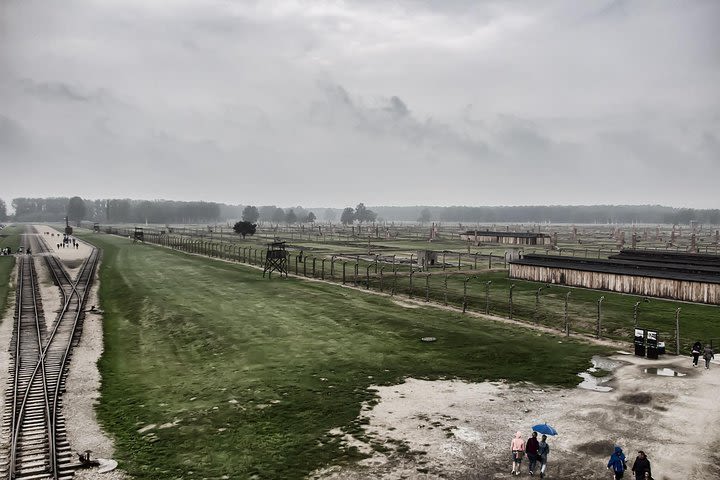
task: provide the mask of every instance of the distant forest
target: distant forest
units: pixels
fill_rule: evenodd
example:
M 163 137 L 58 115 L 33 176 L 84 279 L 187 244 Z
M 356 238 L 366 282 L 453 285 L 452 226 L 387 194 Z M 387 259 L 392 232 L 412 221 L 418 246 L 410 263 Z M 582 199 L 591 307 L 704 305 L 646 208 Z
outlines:
M 705 224 L 720 224 L 720 209 L 699 209 L 677 208 L 655 205 L 596 205 L 592 206 L 495 206 L 475 207 L 465 206 L 431 207 L 418 206 L 410 207 L 395 207 L 377 206 L 369 207 L 386 221 L 412 221 L 427 217 L 427 213 L 423 214 L 423 210 L 429 211 L 431 221 L 473 223 L 493 223 L 500 222 L 523 223 L 563 223 L 586 224 L 629 223 L 664 224 L 688 224 L 692 221 Z
M 611 223 L 688 224 L 692 221 L 705 224 L 720 225 L 720 209 L 699 209 L 677 208 L 654 205 L 598 205 L 594 206 L 492 206 L 479 207 L 459 206 L 440 207 L 434 206 L 368 206 L 376 215 L 379 222 L 409 221 L 475 223 L 545 223 L 604 224 Z M 228 222 L 240 219 L 245 206 L 211 202 L 196 201 L 142 200 L 120 199 L 84 200 L 74 196 L 75 203 L 71 218 L 102 223 L 207 223 Z M 14 221 L 37 222 L 60 222 L 68 215 L 71 199 L 67 197 L 13 199 L 11 205 L 16 214 L 7 217 Z M 316 217 L 318 221 L 338 221 L 344 209 L 323 207 L 312 209 L 300 207 L 283 208 L 272 206 L 258 206 L 259 221 L 277 223 L 288 222 L 293 223 Z M 4 202 L 0 207 L 0 217 L 6 213 Z

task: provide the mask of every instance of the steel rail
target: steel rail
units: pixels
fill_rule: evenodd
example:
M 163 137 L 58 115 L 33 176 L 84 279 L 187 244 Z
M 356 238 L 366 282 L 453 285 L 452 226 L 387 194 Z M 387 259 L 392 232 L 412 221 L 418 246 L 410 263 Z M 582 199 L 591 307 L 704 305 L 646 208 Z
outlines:
M 36 294 L 37 284 L 32 259 L 28 262 L 24 257 L 21 262 L 23 268 L 22 273 L 23 292 L 26 292 L 25 275 L 29 280 L 27 287 L 31 293 L 33 320 L 38 350 L 38 357 L 36 366 L 28 380 L 18 409 L 18 395 L 20 376 L 22 336 L 22 320 L 24 306 L 20 304 L 18 314 L 15 367 L 16 376 L 14 380 L 15 388 L 13 395 L 13 412 L 14 428 L 11 433 L 12 436 L 9 469 L 11 479 L 16 478 L 16 469 L 18 442 L 21 431 L 21 422 L 39 370 L 42 375 L 42 392 L 46 425 L 48 436 L 48 447 L 52 458 L 54 454 L 54 439 L 50 436 L 51 416 L 46 367 L 44 358 L 40 322 L 40 316 L 38 312 L 38 300 Z

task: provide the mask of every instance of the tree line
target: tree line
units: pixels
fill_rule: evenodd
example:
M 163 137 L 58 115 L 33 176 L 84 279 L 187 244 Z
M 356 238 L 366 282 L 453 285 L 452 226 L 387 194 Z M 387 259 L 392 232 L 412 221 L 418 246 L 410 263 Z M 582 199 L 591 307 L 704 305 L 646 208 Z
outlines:
M 526 223 L 555 223 L 598 224 L 617 223 L 678 224 L 688 224 L 692 221 L 704 224 L 720 225 L 720 209 L 702 209 L 678 208 L 655 205 L 612 205 L 568 206 L 486 206 L 482 207 L 458 206 L 441 207 L 433 206 L 421 206 L 403 207 L 383 206 L 373 207 L 380 218 L 386 221 L 430 221 L 472 223 L 494 223 L 499 222 Z
M 11 203 L 15 215 L 9 215 L 5 202 L 0 198 L 0 221 L 12 220 L 22 222 L 61 222 L 69 212 L 72 205 L 71 221 L 85 220 L 102 223 L 211 223 L 240 219 L 254 223 L 312 223 L 318 220 L 329 222 L 339 221 L 344 224 L 400 221 L 478 223 L 550 223 L 601 224 L 613 223 L 686 224 L 693 222 L 720 225 L 720 209 L 701 209 L 679 208 L 655 205 L 531 206 L 448 206 L 380 206 L 369 208 L 363 203 L 342 209 L 326 208 L 320 219 L 315 212 L 300 206 L 284 208 L 273 205 L 256 206 L 197 201 L 110 199 L 89 200 L 76 197 L 23 198 L 14 198 Z

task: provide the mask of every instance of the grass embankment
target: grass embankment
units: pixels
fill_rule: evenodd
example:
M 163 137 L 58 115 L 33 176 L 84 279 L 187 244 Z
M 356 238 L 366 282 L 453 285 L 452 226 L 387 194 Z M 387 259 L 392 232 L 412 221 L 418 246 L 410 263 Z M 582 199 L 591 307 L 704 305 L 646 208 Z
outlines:
M 0 256 L 0 318 L 3 318 L 10 292 L 10 276 L 15 264 L 15 256 Z M 20 242 L 20 235 L 22 232 L 22 227 L 13 226 L 9 226 L 0 230 L 0 249 L 10 247 L 12 252 L 16 252 Z
M 372 399 L 369 385 L 398 383 L 406 376 L 426 378 L 454 377 L 475 381 L 500 378 L 572 387 L 578 382 L 577 372 L 587 369 L 591 355 L 605 351 L 599 347 L 564 341 L 555 337 L 429 308 L 402 308 L 385 296 L 367 295 L 335 285 L 292 279 L 264 279 L 257 269 L 195 257 L 148 245 L 132 245 L 130 241 L 116 236 L 86 236 L 104 249 L 100 293 L 105 315 L 105 352 L 101 360 L 102 396 L 98 409 L 100 422 L 116 437 L 117 459 L 137 479 L 208 478 L 301 478 L 320 466 L 358 455 L 354 449 L 341 449 L 337 438 L 326 433 L 337 426 L 356 433 L 361 402 Z M 159 427 L 142 433 L 137 430 L 151 423 Z M 420 342 L 423 336 L 438 337 L 435 343 Z

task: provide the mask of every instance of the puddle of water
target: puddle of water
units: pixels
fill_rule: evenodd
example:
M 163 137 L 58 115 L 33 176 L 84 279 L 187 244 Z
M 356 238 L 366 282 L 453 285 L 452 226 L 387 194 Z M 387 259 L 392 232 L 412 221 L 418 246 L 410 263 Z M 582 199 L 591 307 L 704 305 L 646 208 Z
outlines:
M 613 390 L 613 388 L 602 385 L 612 378 L 608 375 L 603 377 L 594 376 L 591 374 L 600 370 L 609 371 L 613 371 L 622 365 L 621 362 L 602 356 L 592 356 L 591 361 L 593 366 L 586 371 L 577 374 L 584 380 L 578 385 L 578 388 L 600 392 L 608 392 Z
M 615 360 L 602 356 L 592 356 L 591 361 L 594 369 L 602 369 L 607 371 L 611 371 L 618 368 L 623 364 L 619 361 Z
M 588 372 L 577 373 L 583 380 L 578 386 L 578 388 L 600 392 L 608 392 L 614 390 L 610 387 L 601 385 L 608 377 L 599 378 L 593 376 Z
M 466 442 L 473 443 L 481 443 L 482 437 L 478 431 L 461 426 L 453 430 L 454 436 L 458 439 Z
M 686 374 L 681 373 L 669 368 L 658 368 L 652 367 L 644 369 L 644 372 L 653 375 L 665 376 L 674 377 L 679 377 L 686 376 Z

